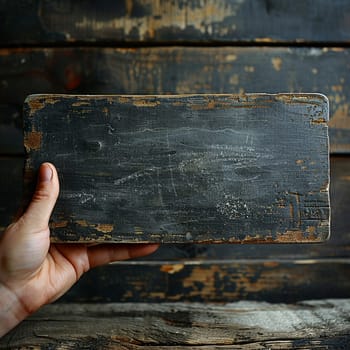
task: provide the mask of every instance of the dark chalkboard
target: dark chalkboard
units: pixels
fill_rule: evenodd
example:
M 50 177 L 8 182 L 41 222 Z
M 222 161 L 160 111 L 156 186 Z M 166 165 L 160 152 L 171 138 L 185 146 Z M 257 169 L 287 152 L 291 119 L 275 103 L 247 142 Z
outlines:
M 51 222 L 52 238 L 57 241 L 176 242 L 221 242 L 244 243 L 269 242 L 312 242 L 325 240 L 329 234 L 329 177 L 327 124 L 328 118 L 328 101 L 324 96 L 315 94 L 249 94 L 243 95 L 111 96 L 33 95 L 27 98 L 24 109 L 24 138 L 28 157 L 26 167 L 27 190 L 35 181 L 36 170 L 44 160 L 55 164 L 60 175 L 61 191 Z

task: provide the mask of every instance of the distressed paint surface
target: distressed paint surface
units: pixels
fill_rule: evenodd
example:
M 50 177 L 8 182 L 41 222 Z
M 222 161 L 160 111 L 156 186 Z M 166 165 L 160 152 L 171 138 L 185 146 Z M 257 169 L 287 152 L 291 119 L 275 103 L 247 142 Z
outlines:
M 178 242 L 226 242 L 230 243 L 291 242 L 315 242 L 325 240 L 329 235 L 328 158 L 328 101 L 321 95 L 259 95 L 122 96 L 81 96 L 35 95 L 28 98 L 25 105 L 25 144 L 28 154 L 26 170 L 28 176 L 35 173 L 41 163 L 48 160 L 56 165 L 61 177 L 61 194 L 53 215 L 51 225 L 53 240 L 65 241 Z
M 271 260 L 278 259 L 302 260 L 315 259 L 315 265 L 322 259 L 334 259 L 347 257 L 350 249 L 350 223 L 347 219 L 348 211 L 350 204 L 350 163 L 346 157 L 332 157 L 330 164 L 331 180 L 330 184 L 331 224 L 331 235 L 329 240 L 323 243 L 308 245 L 264 244 L 260 245 L 222 244 L 218 245 L 208 244 L 163 244 L 155 253 L 142 259 L 145 263 L 152 261 L 167 261 L 172 263 L 169 269 L 173 270 L 173 264 L 180 263 L 184 260 L 196 262 L 201 261 L 212 261 L 218 264 L 224 261 L 233 261 L 237 259 L 266 259 Z M 0 157 L 0 164 L 0 233 L 14 219 L 23 197 L 23 188 L 19 184 L 23 183 L 24 158 Z M 98 273 L 89 279 L 88 283 L 95 279 L 99 281 Z M 332 290 L 339 288 L 337 280 L 334 280 Z M 80 292 L 84 292 L 86 288 L 82 286 Z M 348 273 L 345 277 L 350 279 Z M 110 276 L 114 276 L 113 271 Z M 131 275 L 136 274 L 131 271 Z
M 330 119 L 329 128 L 331 153 L 348 153 L 350 149 L 350 110 L 347 105 L 350 98 L 350 81 L 346 77 L 350 74 L 349 61 L 350 49 L 325 48 L 243 47 L 156 47 L 131 49 L 91 48 L 8 49 L 0 49 L 0 153 L 5 154 L 23 154 L 22 121 L 22 105 L 26 96 L 33 93 L 130 94 L 168 94 L 265 92 L 270 93 L 287 92 L 319 92 L 326 95 L 330 102 Z
M 52 0 L 19 1 L 3 0 L 0 3 L 0 12 L 4 19 L 0 31 L 0 41 L 1 45 L 47 43 L 65 43 L 70 44 L 83 42 L 88 43 L 101 42 L 105 43 L 140 42 L 144 43 L 185 42 L 193 43 L 228 42 L 271 43 L 286 42 L 290 43 L 331 42 L 348 42 L 350 38 L 348 19 L 350 15 L 350 4 L 345 0 L 319 0 L 316 5 L 313 0 L 305 0 L 297 3 L 275 0 L 262 1 L 248 0 L 208 0 L 204 1 L 138 0 L 115 1 L 109 0 L 92 1 Z M 25 17 L 18 21 L 18 13 L 26 13 Z

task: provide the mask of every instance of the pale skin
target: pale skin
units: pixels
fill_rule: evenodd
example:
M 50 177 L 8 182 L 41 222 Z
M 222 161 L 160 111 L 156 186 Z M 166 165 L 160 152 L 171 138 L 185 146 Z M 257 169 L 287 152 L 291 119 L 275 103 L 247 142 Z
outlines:
M 59 191 L 59 181 L 55 167 L 49 163 L 44 163 L 39 170 L 37 188 L 30 204 L 24 214 L 14 223 L 10 225 L 2 235 L 0 241 L 0 336 L 2 336 L 24 319 L 42 306 L 54 301 L 64 294 L 85 272 L 94 267 L 114 261 L 138 257 L 150 254 L 156 250 L 158 246 L 154 244 L 142 245 L 104 244 L 98 245 L 72 244 L 50 244 L 49 219 L 57 199 Z

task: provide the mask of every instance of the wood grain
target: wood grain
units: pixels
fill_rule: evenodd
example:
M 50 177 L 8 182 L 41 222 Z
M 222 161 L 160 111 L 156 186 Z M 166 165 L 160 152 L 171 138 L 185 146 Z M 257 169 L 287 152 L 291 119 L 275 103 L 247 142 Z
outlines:
M 99 304 L 72 304 L 47 306 L 0 340 L 0 349 L 46 349 L 50 348 L 71 349 L 82 348 L 97 349 L 185 349 L 290 349 L 345 349 L 350 340 L 350 324 L 349 320 L 350 304 L 349 299 L 328 299 L 320 301 L 306 301 L 295 304 L 272 304 L 261 302 L 244 301 L 222 305 L 204 304 L 162 303 L 152 304 L 145 303 Z
M 246 243 L 269 242 L 321 242 L 329 237 L 329 179 L 327 122 L 328 118 L 328 101 L 323 95 L 281 95 L 247 95 L 111 96 L 33 95 L 27 98 L 24 107 L 24 140 L 28 155 L 25 177 L 32 177 L 32 183 L 37 182 L 34 175 L 42 162 L 51 161 L 56 165 L 61 177 L 61 193 L 51 221 L 52 239 L 62 241 L 160 242 L 164 243 L 197 242 Z
M 350 4 L 345 0 L 318 0 L 316 4 L 313 0 L 300 1 L 296 4 L 287 1 L 271 0 L 266 1 L 244 0 L 203 1 L 139 0 L 116 1 L 106 0 L 94 1 L 56 0 L 36 1 L 24 0 L 20 1 L 2 0 L 0 4 L 0 13 L 2 20 L 0 31 L 0 45 L 45 44 L 53 43 L 58 44 L 101 43 L 105 44 L 136 43 L 191 43 L 198 42 L 207 44 L 215 42 L 232 43 L 317 43 L 342 42 L 347 44 L 350 38 L 350 30 L 348 24 L 348 18 L 350 14 Z M 18 13 L 26 13 L 25 17 L 18 20 Z
M 329 128 L 331 153 L 348 153 L 350 149 L 350 124 L 349 119 L 350 83 L 347 77 L 350 73 L 349 59 L 350 49 L 333 48 L 235 47 L 215 47 L 211 48 L 197 47 L 156 47 L 133 49 L 82 48 L 0 49 L 0 154 L 23 154 L 22 121 L 22 104 L 27 95 L 37 93 L 122 94 L 172 94 L 265 92 L 269 93 L 290 92 L 319 92 L 326 95 L 330 102 L 330 117 Z

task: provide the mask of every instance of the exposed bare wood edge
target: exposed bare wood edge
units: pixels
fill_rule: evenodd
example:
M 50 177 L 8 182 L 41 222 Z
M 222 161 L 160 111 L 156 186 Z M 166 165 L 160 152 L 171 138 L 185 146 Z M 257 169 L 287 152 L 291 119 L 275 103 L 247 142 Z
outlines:
M 102 100 L 110 98 L 115 98 L 126 99 L 131 101 L 138 100 L 142 101 L 146 99 L 151 99 L 151 98 L 168 100 L 172 98 L 177 99 L 185 97 L 213 97 L 213 93 L 195 93 L 191 94 L 144 94 L 140 95 L 132 94 L 55 94 L 30 94 L 23 103 L 28 105 L 30 109 L 29 115 L 33 115 L 37 111 L 45 107 L 45 104 L 54 104 L 61 101 L 62 98 L 71 100 L 72 96 L 83 101 L 86 100 L 89 102 L 93 99 L 100 99 Z M 329 102 L 327 96 L 321 93 L 285 93 L 244 93 L 240 94 L 232 93 L 223 93 L 215 94 L 216 97 L 229 97 L 238 102 L 242 102 L 251 98 L 254 100 L 264 97 L 269 97 L 273 100 L 280 100 L 287 103 L 301 103 L 310 104 L 316 101 L 325 104 L 328 112 L 328 106 Z M 328 119 L 327 120 L 323 120 L 320 122 L 325 124 L 327 123 L 329 116 L 328 114 L 323 117 Z M 40 101 L 41 98 L 44 101 Z
M 33 348 L 41 349 L 58 345 L 62 348 L 71 349 L 89 345 L 96 348 L 153 349 L 165 348 L 176 349 L 182 346 L 191 346 L 191 349 L 202 349 L 207 347 L 228 348 L 227 346 L 238 345 L 244 349 L 253 349 L 255 345 L 268 345 L 275 349 L 305 349 L 305 345 L 333 345 L 347 344 L 350 339 L 350 321 L 348 315 L 350 311 L 350 299 L 328 299 L 316 301 L 305 301 L 294 304 L 273 304 L 262 302 L 244 301 L 222 305 L 191 303 L 126 303 L 104 304 L 63 304 L 46 306 L 0 340 L 0 349 Z
M 225 259 L 221 260 L 217 259 L 211 259 L 205 260 L 197 258 L 194 258 L 190 260 L 179 260 L 175 261 L 171 260 L 159 260 L 155 261 L 145 260 L 137 260 L 119 261 L 108 264 L 112 266 L 124 265 L 133 266 L 139 265 L 158 266 L 166 265 L 173 266 L 180 264 L 184 266 L 204 266 L 231 264 L 253 265 L 257 264 L 258 265 L 263 264 L 273 266 L 271 265 L 284 264 L 306 265 L 321 264 L 331 264 L 335 263 L 348 264 L 350 265 L 350 258 L 322 258 L 308 259 L 276 258 L 277 259 L 269 258 L 265 259 L 257 258 L 241 259 L 243 258 L 235 259 Z
M 325 234 L 321 233 L 316 239 L 312 236 L 306 236 L 302 239 L 292 237 L 289 230 L 286 235 L 287 238 L 278 238 L 274 239 L 271 237 L 248 237 L 241 240 L 236 239 L 220 240 L 213 239 L 193 241 L 189 240 L 185 243 L 194 244 L 234 244 L 238 245 L 245 244 L 320 244 L 330 239 L 330 231 L 329 228 Z M 82 237 L 77 240 L 69 240 L 69 238 L 62 239 L 58 237 L 51 237 L 51 243 L 66 243 L 87 244 L 91 243 L 104 244 L 112 244 L 116 243 L 129 244 L 136 244 L 157 243 L 172 244 L 183 243 L 182 241 L 178 242 L 161 240 L 157 239 L 153 241 L 149 240 L 124 239 L 120 242 L 117 240 L 112 238 L 108 235 L 97 238 L 93 237 L 87 238 Z M 154 235 L 160 236 L 160 232 Z M 278 235 L 283 237 L 283 233 Z M 69 235 L 72 232 L 67 231 Z M 51 224 L 49 228 L 52 228 Z M 300 234 L 298 231 L 296 234 Z
M 149 42 L 133 40 L 119 41 L 109 40 L 87 41 L 78 40 L 74 42 L 40 41 L 17 42 L 0 44 L 0 50 L 5 50 L 9 49 L 13 50 L 20 49 L 34 49 L 67 48 L 74 48 L 78 47 L 83 48 L 100 48 L 113 49 L 117 48 L 126 49 L 173 47 L 189 47 L 204 48 L 227 47 L 279 47 L 286 48 L 290 47 L 301 48 L 307 47 L 322 48 L 350 48 L 350 41 L 311 41 L 307 40 L 293 41 L 278 40 L 274 41 L 261 41 L 257 40 L 237 41 L 228 40 L 224 41 L 214 40 L 200 40 L 186 41 L 182 40 L 166 41 L 149 41 Z

